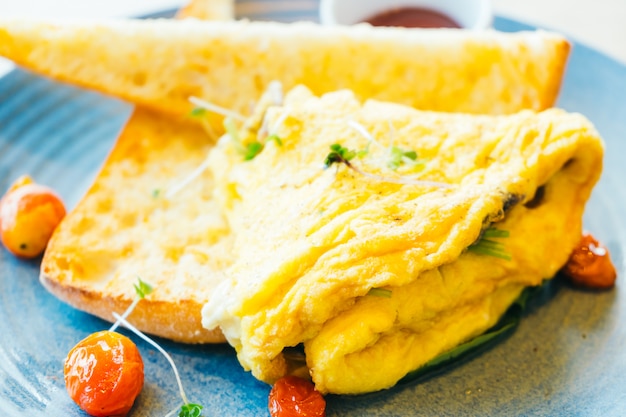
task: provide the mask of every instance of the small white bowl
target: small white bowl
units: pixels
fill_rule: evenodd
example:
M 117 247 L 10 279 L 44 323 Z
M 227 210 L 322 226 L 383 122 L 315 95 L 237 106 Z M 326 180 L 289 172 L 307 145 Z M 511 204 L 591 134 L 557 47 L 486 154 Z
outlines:
M 493 15 L 490 0 L 320 0 L 320 23 L 331 25 L 350 25 L 358 23 L 379 14 L 395 9 L 407 7 L 429 9 L 440 13 L 452 19 L 463 28 L 479 30 L 490 28 L 493 21 Z

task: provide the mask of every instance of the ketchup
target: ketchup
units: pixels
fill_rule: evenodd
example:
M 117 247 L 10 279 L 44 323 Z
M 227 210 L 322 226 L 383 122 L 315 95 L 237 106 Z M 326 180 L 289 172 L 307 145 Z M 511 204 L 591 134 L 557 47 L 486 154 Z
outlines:
M 455 21 L 449 17 L 439 12 L 425 8 L 409 7 L 401 7 L 382 12 L 366 19 L 363 21 L 375 26 L 398 26 L 412 28 L 460 28 L 461 26 Z
M 564 267 L 563 271 L 575 285 L 593 289 L 607 289 L 613 287 L 617 276 L 616 270 L 611 261 L 608 250 L 593 237 L 589 234 L 584 234 L 580 242 L 570 256 L 570 258 Z

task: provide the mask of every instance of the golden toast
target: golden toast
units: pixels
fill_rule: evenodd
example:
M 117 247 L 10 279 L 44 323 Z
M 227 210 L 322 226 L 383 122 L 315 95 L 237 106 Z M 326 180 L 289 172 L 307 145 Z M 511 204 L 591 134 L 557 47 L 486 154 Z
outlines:
M 192 0 L 178 11 L 177 18 L 194 18 L 204 20 L 230 20 L 234 19 L 234 0 Z
M 202 163 L 212 145 L 210 138 L 198 126 L 173 122 L 149 111 L 138 109 L 128 123 L 91 188 L 55 231 L 44 255 L 41 270 L 41 282 L 53 294 L 72 305 L 109 321 L 113 321 L 112 312 L 122 313 L 135 297 L 133 285 L 140 278 L 154 287 L 154 292 L 140 303 L 128 319 L 143 331 L 190 344 L 223 341 L 220 331 L 210 332 L 202 328 L 200 321 L 200 309 L 208 299 L 208 293 L 221 279 L 221 273 L 229 257 L 229 230 L 212 197 L 212 181 L 207 172 L 170 198 L 166 194 Z
M 318 94 L 345 88 L 353 90 L 359 99 L 380 99 L 429 110 L 497 114 L 512 113 L 522 109 L 542 110 L 553 105 L 557 96 L 569 50 L 569 43 L 560 35 L 539 31 L 510 34 L 493 31 L 436 30 L 372 27 L 366 24 L 349 27 L 318 25 L 306 22 L 292 23 L 233 21 L 212 22 L 187 19 L 179 21 L 165 20 L 51 21 L 0 19 L 0 54 L 33 71 L 110 94 L 179 117 L 187 115 L 194 106 L 188 101 L 194 96 L 247 116 L 253 104 L 272 81 L 279 80 L 286 90 L 302 83 Z M 222 131 L 222 118 L 216 115 L 209 119 L 217 133 Z
M 75 208 L 69 213 L 49 243 L 41 268 L 41 281 L 48 290 L 65 302 L 109 321 L 115 320 L 111 313 L 124 311 L 135 296 L 133 286 L 139 277 L 154 286 L 155 292 L 140 303 L 129 319 L 145 332 L 187 343 L 215 343 L 225 341 L 220 331 L 208 331 L 200 325 L 200 309 L 207 300 L 209 291 L 219 279 L 218 272 L 227 256 L 228 238 L 227 231 L 209 195 L 210 178 L 202 177 L 200 182 L 180 193 L 170 203 L 163 200 L 168 186 L 184 180 L 185 173 L 196 169 L 211 146 L 210 138 L 197 127 L 171 121 L 144 109 L 138 109 L 131 116 L 93 185 Z M 185 18 L 201 12 L 197 17 L 230 18 L 223 0 L 192 0 L 185 9 Z

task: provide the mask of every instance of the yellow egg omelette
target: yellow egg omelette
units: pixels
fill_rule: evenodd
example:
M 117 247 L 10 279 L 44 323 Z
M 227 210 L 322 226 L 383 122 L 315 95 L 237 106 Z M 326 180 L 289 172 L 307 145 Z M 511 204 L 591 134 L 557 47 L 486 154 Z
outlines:
M 203 308 L 203 325 L 209 329 L 220 327 L 242 363 L 256 378 L 270 383 L 296 369 L 287 352 L 291 347 L 304 346 L 306 369 L 321 393 L 356 394 L 389 388 L 411 371 L 492 327 L 527 286 L 535 286 L 556 275 L 581 237 L 583 207 L 602 171 L 603 143 L 591 123 L 582 116 L 553 108 L 539 113 L 527 111 L 507 116 L 482 116 L 418 111 L 401 105 L 375 101 L 359 102 L 352 92 L 340 91 L 317 97 L 304 87 L 295 87 L 281 103 L 265 103 L 244 126 L 233 126 L 210 153 L 210 168 L 216 184 L 215 196 L 234 234 L 233 263 L 225 272 L 226 277 Z

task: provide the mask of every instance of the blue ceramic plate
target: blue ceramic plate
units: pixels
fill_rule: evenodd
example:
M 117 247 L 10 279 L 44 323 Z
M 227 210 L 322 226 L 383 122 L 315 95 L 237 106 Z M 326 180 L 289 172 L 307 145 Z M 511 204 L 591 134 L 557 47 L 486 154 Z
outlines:
M 478 357 L 422 382 L 363 397 L 328 397 L 328 416 L 531 416 L 623 416 L 626 411 L 626 297 L 623 281 L 612 291 L 599 293 L 579 291 L 560 284 L 530 311 L 514 334 Z M 90 184 L 130 112 L 129 105 L 96 94 L 43 79 L 17 69 L 0 79 L 0 193 L 19 175 L 28 173 L 59 191 L 71 207 L 75 204 Z M 107 323 L 65 305 L 47 293 L 38 283 L 38 261 L 28 262 L 16 259 L 0 248 L 0 414 L 4 416 L 34 416 L 66 417 L 84 416 L 65 393 L 61 363 L 71 347 L 88 334 L 108 327 Z M 559 104 L 567 110 L 581 112 L 592 120 L 607 142 L 605 173 L 588 207 L 585 226 L 608 245 L 623 279 L 626 226 L 622 213 L 626 203 L 626 163 L 626 67 L 582 45 L 575 44 Z M 207 416 L 266 416 L 268 388 L 239 367 L 232 349 L 226 346 L 188 346 L 160 340 L 179 365 L 189 398 L 205 405 Z M 131 416 L 163 416 L 179 404 L 174 378 L 165 359 L 150 346 L 137 339 L 146 364 L 146 385 Z M 314 1 L 296 3 L 304 9 L 274 14 L 280 20 L 293 20 L 306 17 L 314 19 Z M 499 30 L 513 31 L 532 28 L 514 21 L 498 18 L 495 25 Z M 241 8 L 252 7 L 249 2 L 240 2 Z

